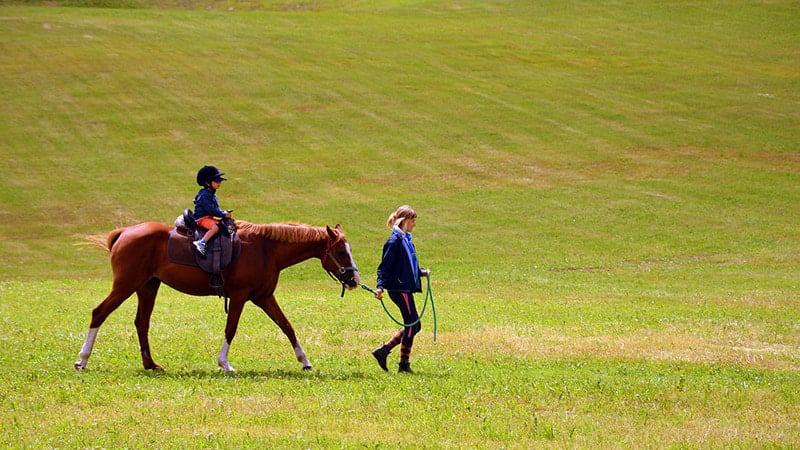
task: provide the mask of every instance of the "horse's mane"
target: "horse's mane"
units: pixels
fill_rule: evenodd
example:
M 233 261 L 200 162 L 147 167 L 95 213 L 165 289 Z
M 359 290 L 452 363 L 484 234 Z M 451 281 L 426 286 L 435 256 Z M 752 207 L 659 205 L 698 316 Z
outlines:
M 277 241 L 292 243 L 302 242 L 317 241 L 327 239 L 327 230 L 323 227 L 317 227 L 295 223 L 254 224 L 245 221 L 237 220 L 236 225 L 238 231 L 258 236 Z

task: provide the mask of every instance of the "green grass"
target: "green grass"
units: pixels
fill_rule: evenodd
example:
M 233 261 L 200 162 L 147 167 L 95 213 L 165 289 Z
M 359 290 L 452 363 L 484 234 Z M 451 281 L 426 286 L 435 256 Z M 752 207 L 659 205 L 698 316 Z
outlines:
M 0 2 L 0 156 L 5 165 L 0 200 L 7 217 L 0 225 L 0 398 L 3 447 L 382 447 L 416 444 L 425 447 L 794 447 L 800 440 L 797 385 L 800 380 L 800 209 L 800 68 L 797 2 L 474 2 L 470 1 L 228 2 L 131 2 Z M 251 222 L 298 221 L 318 225 L 342 223 L 366 282 L 373 284 L 388 213 L 405 202 L 421 213 L 415 236 L 423 265 L 432 268 L 439 320 L 439 344 L 432 345 L 430 316 L 415 344 L 412 378 L 380 372 L 368 352 L 391 334 L 393 325 L 367 293 L 348 293 L 344 299 L 314 261 L 286 270 L 276 294 L 317 371 L 302 373 L 278 327 L 249 305 L 229 354 L 237 375 L 219 374 L 214 361 L 223 337 L 222 300 L 190 297 L 162 288 L 150 332 L 154 358 L 167 372 L 143 372 L 134 327 L 135 299 L 127 302 L 103 325 L 87 372 L 72 370 L 93 309 L 110 289 L 109 256 L 86 239 L 147 219 L 169 223 L 192 202 L 194 171 L 207 162 L 223 168 L 229 179 L 219 193 L 223 205 Z

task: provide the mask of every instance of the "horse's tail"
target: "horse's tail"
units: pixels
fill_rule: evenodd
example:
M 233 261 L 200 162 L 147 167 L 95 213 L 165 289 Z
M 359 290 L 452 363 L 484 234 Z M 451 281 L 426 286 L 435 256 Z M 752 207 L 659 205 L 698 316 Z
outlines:
M 111 232 L 106 236 L 99 234 L 91 235 L 87 235 L 86 238 L 90 243 L 104 250 L 109 251 L 119 237 L 123 229 L 121 228 Z
M 110 251 L 121 235 L 124 230 L 124 228 L 118 228 L 109 233 L 107 239 L 107 249 Z

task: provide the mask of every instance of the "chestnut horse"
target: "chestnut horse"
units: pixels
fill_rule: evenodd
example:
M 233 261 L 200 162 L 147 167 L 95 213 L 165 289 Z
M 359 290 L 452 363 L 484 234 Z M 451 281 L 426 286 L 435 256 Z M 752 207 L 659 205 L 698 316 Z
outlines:
M 230 299 L 224 341 L 217 360 L 220 367 L 227 372 L 234 372 L 228 360 L 228 352 L 235 335 L 244 304 L 249 300 L 263 310 L 281 329 L 293 347 L 296 358 L 305 370 L 311 370 L 312 366 L 297 339 L 293 328 L 276 301 L 274 293 L 281 270 L 314 257 L 320 258 L 324 269 L 341 283 L 343 288 L 353 289 L 359 286 L 360 279 L 349 245 L 339 225 L 334 228 L 291 224 L 253 224 L 237 220 L 236 225 L 242 243 L 240 256 L 232 266 L 223 271 L 225 292 Z M 209 274 L 196 267 L 171 263 L 167 257 L 168 234 L 172 227 L 160 223 L 148 222 L 112 231 L 107 237 L 107 246 L 110 251 L 113 274 L 113 287 L 108 296 L 93 310 L 89 330 L 74 368 L 83 370 L 88 363 L 99 328 L 110 314 L 135 292 L 139 298 L 135 324 L 139 341 L 144 369 L 163 370 L 152 358 L 149 343 L 148 333 L 156 296 L 162 282 L 178 291 L 195 296 L 216 295 L 216 291 L 209 285 Z

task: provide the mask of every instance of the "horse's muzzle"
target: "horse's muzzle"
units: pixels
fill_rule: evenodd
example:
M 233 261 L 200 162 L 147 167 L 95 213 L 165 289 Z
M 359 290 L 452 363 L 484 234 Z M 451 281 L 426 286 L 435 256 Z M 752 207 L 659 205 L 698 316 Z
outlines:
M 354 270 L 352 273 L 352 276 L 346 277 L 346 280 L 343 281 L 344 286 L 349 290 L 353 290 L 360 286 L 360 276 L 358 270 Z

